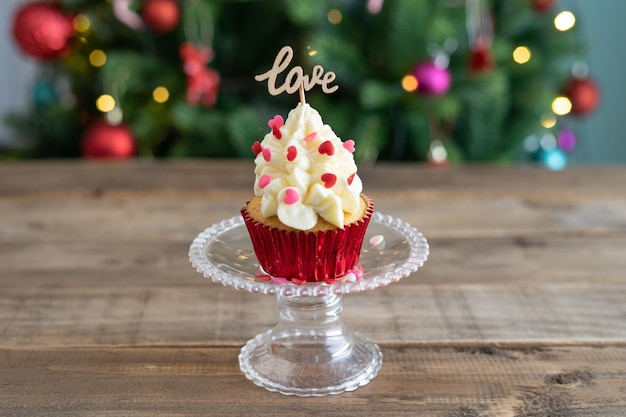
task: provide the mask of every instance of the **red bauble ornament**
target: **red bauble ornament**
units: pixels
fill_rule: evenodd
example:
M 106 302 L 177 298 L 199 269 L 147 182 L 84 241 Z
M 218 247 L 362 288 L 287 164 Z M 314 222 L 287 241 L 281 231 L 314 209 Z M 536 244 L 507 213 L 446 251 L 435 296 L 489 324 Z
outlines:
M 595 110 L 599 104 L 600 98 L 600 93 L 598 88 L 594 81 L 589 78 L 572 78 L 567 84 L 564 90 L 564 95 L 569 98 L 572 104 L 572 113 L 576 115 L 585 115 Z
M 85 157 L 116 159 L 125 159 L 131 157 L 135 154 L 135 142 L 132 134 L 129 128 L 125 124 L 116 125 L 112 125 L 104 121 L 98 121 L 88 127 L 83 136 L 82 141 L 82 152 Z
M 141 9 L 141 15 L 147 26 L 155 32 L 160 33 L 166 33 L 172 31 L 178 24 L 180 20 L 180 5 L 174 0 L 147 0 L 143 5 Z
M 474 50 L 470 51 L 468 67 L 470 73 L 474 73 L 489 72 L 495 68 L 495 63 L 492 52 L 491 48 L 487 46 L 479 46 Z
M 418 86 L 417 91 L 423 94 L 437 96 L 447 93 L 452 83 L 452 78 L 447 68 L 442 68 L 438 66 L 432 61 L 426 61 L 417 65 L 414 70 L 413 73 L 418 82 Z
M 552 9 L 556 5 L 557 1 L 558 0 L 530 0 L 531 8 L 536 11 L 539 12 L 545 12 Z
M 15 39 L 22 51 L 33 57 L 44 60 L 57 59 L 67 54 L 71 47 L 71 42 L 75 34 L 72 16 L 63 13 L 59 7 L 47 1 L 36 1 L 20 7 L 16 12 L 13 23 L 12 32 Z

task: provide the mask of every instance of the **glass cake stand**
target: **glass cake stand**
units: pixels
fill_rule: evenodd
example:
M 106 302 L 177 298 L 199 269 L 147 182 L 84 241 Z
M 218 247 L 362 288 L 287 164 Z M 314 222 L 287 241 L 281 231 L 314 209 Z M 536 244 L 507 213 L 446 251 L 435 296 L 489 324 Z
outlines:
M 189 250 L 189 259 L 195 269 L 205 277 L 234 289 L 277 296 L 279 322 L 274 328 L 256 336 L 241 349 L 239 360 L 240 367 L 245 376 L 259 386 L 287 395 L 310 396 L 321 396 L 351 391 L 366 384 L 376 376 L 382 365 L 382 353 L 377 345 L 361 334 L 348 330 L 342 322 L 343 295 L 369 290 L 396 282 L 418 270 L 426 261 L 429 251 L 427 240 L 417 229 L 402 220 L 375 212 L 370 222 L 364 241 L 358 269 L 332 284 L 322 283 L 307 283 L 299 285 L 270 277 L 260 270 L 247 230 L 240 215 L 226 219 L 207 228 L 194 239 Z

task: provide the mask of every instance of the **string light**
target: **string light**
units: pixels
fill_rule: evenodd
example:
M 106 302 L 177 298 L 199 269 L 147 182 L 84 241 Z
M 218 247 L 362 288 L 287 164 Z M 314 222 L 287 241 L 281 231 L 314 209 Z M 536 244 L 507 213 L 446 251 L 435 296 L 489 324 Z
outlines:
M 103 66 L 106 62 L 107 58 L 106 54 L 101 50 L 97 49 L 97 50 L 92 51 L 89 56 L 89 61 L 91 65 L 95 67 L 99 67 Z
M 549 169 L 555 171 L 559 171 L 563 169 L 567 166 L 567 158 L 565 154 L 561 149 L 556 148 L 542 153 L 542 159 L 545 166 Z
M 563 96 L 559 96 L 554 99 L 552 103 L 552 111 L 557 115 L 561 116 L 566 115 L 570 113 L 572 109 L 572 103 L 568 98 Z
M 110 112 L 111 111 L 115 108 L 116 104 L 115 99 L 110 95 L 106 94 L 99 96 L 96 102 L 96 108 L 100 111 L 104 113 Z
M 166 102 L 169 98 L 169 93 L 168 89 L 162 86 L 159 86 L 153 90 L 153 99 L 158 103 L 162 103 Z
M 417 79 L 415 76 L 411 75 L 407 75 L 405 76 L 404 76 L 401 82 L 402 87 L 405 91 L 410 92 L 417 90 L 419 84 Z
M 82 14 L 78 14 L 73 20 L 73 25 L 74 29 L 78 32 L 85 32 L 89 30 L 90 26 L 90 20 L 86 15 Z
M 554 25 L 557 30 L 562 31 L 566 31 L 571 29 L 575 26 L 576 19 L 574 15 L 571 11 L 561 11 L 554 19 Z
M 340 24 L 343 18 L 342 14 L 339 10 L 335 9 L 331 9 L 327 14 L 327 18 L 330 23 L 334 25 L 336 25 Z
M 524 139 L 524 140 L 523 144 L 524 148 L 527 152 L 532 153 L 537 152 L 540 148 L 539 140 L 537 136 L 538 135 L 533 134 L 528 136 Z
M 547 113 L 543 115 L 542 115 L 540 119 L 541 124 L 544 128 L 549 129 L 555 126 L 557 122 L 557 120 L 553 113 Z
M 107 113 L 106 114 L 106 120 L 111 124 L 115 125 L 121 123 L 123 119 L 123 114 L 122 110 L 118 107 L 117 106 Z
M 310 56 L 315 56 L 318 52 L 317 50 L 313 49 L 309 46 L 307 46 L 308 54 Z
M 539 141 L 540 147 L 544 150 L 548 151 L 553 149 L 557 147 L 557 142 L 556 138 L 553 134 L 548 132 L 549 133 L 545 133 L 540 137 Z
M 513 52 L 513 58 L 516 63 L 520 64 L 524 64 L 528 62 L 531 58 L 532 54 L 531 50 L 528 47 L 524 46 L 518 46 Z
M 430 157 L 432 162 L 436 164 L 443 164 L 447 161 L 448 155 L 447 151 L 443 144 L 440 140 L 432 140 L 430 147 Z

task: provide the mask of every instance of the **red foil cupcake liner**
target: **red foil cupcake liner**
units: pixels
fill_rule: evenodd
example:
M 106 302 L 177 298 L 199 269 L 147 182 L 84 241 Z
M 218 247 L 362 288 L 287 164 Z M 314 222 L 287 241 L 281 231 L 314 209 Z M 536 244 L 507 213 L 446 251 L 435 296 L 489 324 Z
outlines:
M 364 197 L 368 203 L 365 215 L 358 221 L 339 229 L 323 232 L 289 231 L 273 228 L 259 223 L 250 217 L 245 206 L 240 210 L 250 236 L 254 250 L 260 265 L 266 273 L 273 277 L 284 278 L 295 283 L 312 282 L 324 282 L 331 283 L 344 276 L 357 267 L 365 233 L 373 212 L 373 202 L 369 197 Z

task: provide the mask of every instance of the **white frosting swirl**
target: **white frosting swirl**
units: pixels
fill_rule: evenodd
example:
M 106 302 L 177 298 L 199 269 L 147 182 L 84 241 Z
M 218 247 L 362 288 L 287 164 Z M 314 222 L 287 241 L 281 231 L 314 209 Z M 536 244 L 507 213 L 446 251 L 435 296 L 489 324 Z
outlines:
M 261 198 L 261 211 L 264 217 L 270 217 L 276 215 L 283 224 L 299 230 L 308 230 L 316 224 L 319 216 L 340 228 L 344 228 L 344 213 L 352 214 L 359 209 L 362 183 L 356 172 L 357 168 L 353 157 L 354 145 L 353 141 L 342 142 L 328 125 L 324 124 L 318 112 L 307 104 L 299 103 L 297 107 L 291 110 L 284 124 L 280 127 L 274 126 L 261 142 L 256 159 L 254 193 Z M 276 129 L 280 132 L 275 136 Z

